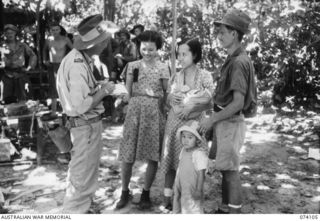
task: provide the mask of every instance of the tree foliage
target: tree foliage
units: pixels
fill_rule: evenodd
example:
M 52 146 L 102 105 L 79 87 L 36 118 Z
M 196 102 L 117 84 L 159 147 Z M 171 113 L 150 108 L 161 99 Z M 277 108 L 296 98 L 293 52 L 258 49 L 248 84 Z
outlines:
M 312 1 L 289 0 L 285 1 L 270 0 L 262 1 L 255 0 L 245 1 L 191 1 L 180 1 L 178 12 L 178 35 L 180 38 L 191 37 L 198 37 L 202 43 L 204 51 L 204 58 L 201 63 L 202 67 L 212 71 L 219 69 L 225 55 L 222 50 L 218 47 L 216 40 L 216 35 L 213 22 L 221 17 L 229 8 L 234 7 L 241 9 L 247 12 L 252 19 L 251 33 L 244 39 L 244 43 L 254 62 L 258 79 L 260 92 L 269 91 L 273 91 L 269 95 L 267 104 L 273 104 L 279 106 L 286 104 L 292 108 L 298 108 L 303 107 L 311 109 L 319 109 L 320 105 L 320 81 L 319 72 L 320 64 L 319 60 L 320 14 L 320 3 Z M 157 9 L 157 24 L 163 32 L 169 42 L 172 31 L 172 21 L 170 4 Z
M 245 47 L 253 59 L 257 74 L 261 99 L 265 105 L 275 104 L 280 106 L 284 103 L 293 108 L 305 107 L 315 109 L 320 107 L 319 55 L 320 47 L 320 5 L 319 1 L 305 0 L 178 0 L 178 11 L 177 15 L 178 29 L 178 39 L 197 37 L 203 45 L 203 58 L 200 65 L 213 73 L 217 73 L 226 55 L 222 49 L 218 47 L 215 30 L 213 22 L 223 16 L 227 10 L 233 7 L 246 11 L 252 19 L 251 32 L 244 40 Z M 49 20 L 60 20 L 71 32 L 83 18 L 93 14 L 105 12 L 105 17 L 121 26 L 129 29 L 138 23 L 144 24 L 147 28 L 155 28 L 161 32 L 166 42 L 161 54 L 165 60 L 170 57 L 170 48 L 172 37 L 172 0 L 43 0 L 41 7 L 41 18 L 45 21 L 41 30 L 45 29 Z M 35 5 L 40 0 L 10 0 L 11 4 L 15 4 L 35 11 Z

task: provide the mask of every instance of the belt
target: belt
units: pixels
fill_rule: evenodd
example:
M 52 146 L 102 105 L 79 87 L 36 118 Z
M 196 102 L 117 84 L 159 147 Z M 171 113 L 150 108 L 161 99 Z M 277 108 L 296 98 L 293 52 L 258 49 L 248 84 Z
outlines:
M 214 104 L 214 112 L 219 112 L 225 108 L 216 104 Z M 233 115 L 239 115 L 243 112 L 241 110 L 237 112 Z
M 154 96 L 146 94 L 138 93 L 133 93 L 132 97 L 136 97 L 141 96 L 153 98 L 157 99 L 161 98 L 158 96 Z
M 94 123 L 98 122 L 102 119 L 100 114 L 99 116 L 86 120 L 79 117 L 68 117 L 68 121 L 70 125 L 71 129 L 72 128 L 78 127 L 86 125 L 90 125 Z

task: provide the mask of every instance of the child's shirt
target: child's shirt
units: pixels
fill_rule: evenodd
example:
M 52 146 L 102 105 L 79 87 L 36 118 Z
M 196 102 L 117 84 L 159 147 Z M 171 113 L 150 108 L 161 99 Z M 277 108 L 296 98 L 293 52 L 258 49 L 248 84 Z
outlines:
M 199 171 L 207 168 L 209 162 L 208 155 L 207 151 L 206 151 L 201 148 L 199 148 L 192 151 L 191 156 L 192 163 L 194 167 L 195 171 Z M 179 160 L 181 161 L 183 157 L 191 153 L 189 152 L 187 152 L 185 148 L 183 148 L 180 154 Z
M 176 176 L 174 187 L 175 194 L 173 204 L 173 213 L 185 213 L 198 214 L 203 213 L 203 197 L 199 200 L 195 200 L 192 194 L 196 189 L 198 185 L 198 178 L 202 170 L 206 169 L 208 164 L 208 158 L 207 154 L 205 150 L 201 148 L 188 152 L 183 148 L 180 154 L 180 158 L 179 165 Z

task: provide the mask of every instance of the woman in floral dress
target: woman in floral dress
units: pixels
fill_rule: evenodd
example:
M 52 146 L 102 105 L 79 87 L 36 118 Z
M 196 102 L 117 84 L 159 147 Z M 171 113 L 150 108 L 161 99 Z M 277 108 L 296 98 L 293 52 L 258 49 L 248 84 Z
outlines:
M 214 86 L 211 74 L 201 69 L 196 65 L 201 59 L 202 55 L 201 44 L 197 39 L 193 39 L 180 44 L 178 48 L 178 59 L 183 69 L 172 78 L 168 97 L 168 101 L 171 105 L 166 125 L 163 146 L 163 152 L 161 166 L 162 171 L 165 175 L 165 187 L 164 191 L 165 201 L 165 208 L 171 210 L 172 208 L 172 197 L 173 193 L 172 189 L 179 161 L 179 157 L 182 147 L 176 136 L 177 129 L 184 125 L 190 118 L 191 114 L 194 120 L 198 121 L 204 114 L 204 112 L 208 107 L 211 101 L 211 97 L 214 90 Z M 211 96 L 208 99 L 207 105 L 192 105 L 187 107 L 180 111 L 176 111 L 171 107 L 181 104 L 184 98 L 183 94 L 186 92 L 194 89 L 201 90 L 205 90 L 209 91 Z M 198 115 L 193 113 L 198 112 Z
M 146 209 L 151 207 L 151 203 L 149 195 L 149 191 L 155 177 L 161 152 L 161 148 L 165 124 L 165 117 L 162 109 L 169 77 L 169 72 L 168 67 L 157 59 L 157 50 L 162 47 L 162 38 L 156 31 L 145 31 L 140 36 L 141 43 L 140 50 L 143 59 L 129 63 L 127 71 L 126 82 L 126 86 L 129 93 L 129 104 L 124 125 L 123 139 L 120 146 L 119 153 L 119 160 L 122 161 L 121 167 L 122 181 L 122 192 L 120 200 L 115 207 L 118 209 L 123 208 L 128 203 L 130 196 L 128 187 L 132 173 L 132 166 L 136 160 L 146 160 L 148 164 L 145 176 L 144 186 L 139 204 L 140 209 Z

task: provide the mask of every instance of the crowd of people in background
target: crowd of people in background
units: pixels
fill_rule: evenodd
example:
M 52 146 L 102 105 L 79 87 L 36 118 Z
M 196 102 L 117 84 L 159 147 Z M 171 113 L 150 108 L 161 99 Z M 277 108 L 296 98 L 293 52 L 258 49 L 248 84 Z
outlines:
M 8 104 L 27 100 L 32 98 L 32 84 L 28 79 L 27 71 L 38 69 L 36 50 L 31 48 L 27 43 L 22 43 L 18 36 L 21 32 L 18 27 L 12 24 L 7 24 L 4 28 L 4 41 L 2 45 L 1 58 L 4 65 L 0 67 L 1 73 L 1 100 L 3 104 Z M 125 78 L 121 75 L 128 62 L 141 59 L 139 48 L 140 41 L 138 35 L 144 31 L 144 25 L 138 24 L 133 27 L 130 31 L 124 28 L 115 33 L 107 44 L 99 56 L 101 64 L 106 66 L 104 75 L 114 82 L 122 82 Z M 73 46 L 73 33 L 68 33 L 63 26 L 56 22 L 49 24 L 47 35 L 41 52 L 42 58 L 42 63 L 45 70 L 47 70 L 47 78 L 49 87 L 45 98 L 51 100 L 50 110 L 55 114 L 57 110 L 57 102 L 58 96 L 56 88 L 56 74 L 62 59 L 66 54 L 72 50 Z M 114 109 L 114 104 L 115 100 L 109 95 L 105 100 L 104 104 L 107 110 L 105 115 L 111 116 Z
M 50 89 L 49 97 L 53 100 L 51 108 L 54 115 L 57 109 L 57 98 L 59 98 L 63 112 L 67 115 L 73 146 L 70 152 L 71 156 L 68 172 L 66 193 L 63 208 L 63 213 L 87 213 L 98 185 L 99 160 L 102 150 L 102 116 L 107 113 L 113 116 L 115 99 L 113 94 L 117 84 L 124 84 L 128 92 L 121 98 L 128 106 L 124 124 L 123 137 L 119 149 L 118 158 L 121 163 L 121 182 L 122 190 L 120 198 L 114 208 L 118 209 L 125 208 L 132 198 L 129 187 L 133 166 L 136 161 L 147 161 L 144 183 L 138 207 L 143 210 L 152 208 L 150 191 L 160 164 L 161 174 L 165 181 L 163 194 L 165 208 L 176 213 L 203 213 L 204 189 L 205 174 L 210 165 L 222 173 L 222 201 L 216 213 L 240 213 L 242 204 L 241 197 L 239 169 L 240 159 L 240 149 L 244 141 L 245 129 L 244 117 L 256 101 L 256 88 L 252 63 L 241 45 L 242 38 L 248 31 L 250 19 L 242 10 L 232 9 L 219 21 L 214 24 L 219 29 L 217 39 L 228 54 L 215 87 L 211 74 L 198 66 L 202 58 L 202 43 L 196 38 L 186 38 L 178 44 L 176 55 L 182 70 L 171 77 L 170 68 L 159 57 L 158 51 L 163 47 L 163 40 L 160 33 L 154 30 L 147 30 L 140 24 L 134 26 L 130 31 L 124 28 L 113 34 L 109 32 L 108 23 L 99 15 L 88 16 L 77 27 L 78 34 L 71 40 L 67 37 L 63 27 L 58 24 L 50 24 L 50 36 L 46 41 L 43 52 L 44 63 L 48 69 Z M 6 68 L 2 80 L 5 88 L 10 86 L 14 88 L 4 90 L 5 98 L 16 96 L 19 101 L 27 98 L 22 92 L 22 84 L 25 80 L 20 74 L 35 67 L 36 57 L 33 51 L 26 45 L 17 41 L 16 36 L 18 29 L 13 25 L 5 25 L 6 44 L 11 52 L 5 56 Z M 216 154 L 209 160 L 209 148 L 205 137 L 209 133 L 214 137 L 211 148 Z M 20 73 L 17 77 L 10 73 Z

